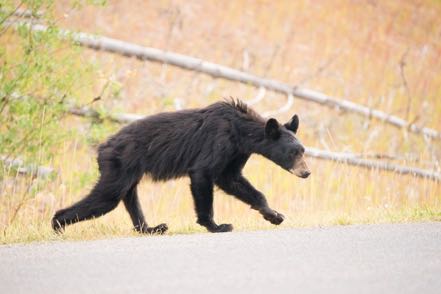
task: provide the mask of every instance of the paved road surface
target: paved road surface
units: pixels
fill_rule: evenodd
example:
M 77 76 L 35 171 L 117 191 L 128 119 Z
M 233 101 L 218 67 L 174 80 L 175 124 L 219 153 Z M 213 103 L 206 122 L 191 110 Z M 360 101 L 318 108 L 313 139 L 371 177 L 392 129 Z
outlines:
M 267 231 L 146 237 L 80 242 L 57 242 L 26 245 L 0 246 L 0 293 L 267 293 L 441 293 L 441 223 L 418 224 L 345 226 L 324 228 L 279 230 Z

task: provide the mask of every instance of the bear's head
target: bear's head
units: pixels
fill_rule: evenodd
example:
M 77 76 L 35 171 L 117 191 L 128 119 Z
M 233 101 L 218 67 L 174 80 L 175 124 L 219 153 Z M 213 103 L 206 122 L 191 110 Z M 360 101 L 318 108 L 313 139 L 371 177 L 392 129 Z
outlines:
M 262 153 L 263 155 L 283 168 L 301 178 L 307 178 L 311 173 L 304 159 L 305 148 L 297 138 L 296 135 L 299 125 L 299 119 L 297 115 L 294 115 L 290 121 L 283 125 L 281 125 L 275 118 L 270 118 L 265 125 L 265 138 L 264 149 Z

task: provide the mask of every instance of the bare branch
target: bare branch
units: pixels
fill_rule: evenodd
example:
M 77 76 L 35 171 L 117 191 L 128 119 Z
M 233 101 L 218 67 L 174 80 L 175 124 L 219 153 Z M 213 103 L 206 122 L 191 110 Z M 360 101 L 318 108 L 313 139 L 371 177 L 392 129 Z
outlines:
M 30 174 L 34 175 L 38 177 L 47 177 L 54 173 L 55 173 L 54 169 L 50 167 L 41 166 L 33 165 L 34 164 L 29 165 L 25 165 L 23 161 L 19 159 L 10 159 L 5 156 L 0 156 L 0 159 L 7 168 L 12 168 L 16 170 L 20 174 Z
M 248 100 L 247 103 L 249 105 L 253 105 L 259 102 L 264 98 L 266 93 L 266 89 L 263 87 L 259 87 L 257 95 L 252 99 Z
M 278 113 L 285 111 L 291 107 L 293 96 L 312 102 L 331 107 L 353 112 L 368 118 L 372 117 L 400 128 L 405 128 L 416 133 L 421 133 L 428 137 L 440 139 L 441 135 L 435 130 L 427 128 L 420 128 L 398 117 L 346 100 L 340 100 L 309 89 L 296 87 L 274 80 L 266 79 L 246 73 L 224 66 L 180 54 L 160 50 L 155 48 L 145 47 L 114 39 L 95 36 L 84 33 L 72 33 L 68 31 L 61 31 L 61 36 L 66 38 L 70 36 L 81 45 L 98 50 L 103 50 L 127 56 L 132 56 L 142 60 L 150 60 L 173 65 L 191 70 L 205 73 L 209 75 L 269 89 L 287 95 L 288 101 L 283 107 L 279 109 Z M 307 155 L 312 157 L 340 162 L 361 167 L 395 172 L 401 174 L 408 174 L 433 180 L 441 181 L 441 175 L 435 172 L 421 169 L 362 159 L 358 158 L 352 154 L 325 151 L 313 148 L 307 148 Z M 121 123 L 126 123 L 141 119 L 142 115 L 126 114 L 113 114 L 108 118 Z M 73 114 L 88 116 L 93 116 L 94 112 L 86 108 L 69 111 Z M 38 31 L 47 30 L 45 26 L 36 24 L 30 27 L 34 30 Z
M 37 11 L 35 12 L 30 10 L 24 9 L 19 9 L 15 11 L 14 10 L 13 16 L 17 17 L 26 18 L 39 18 L 43 17 L 43 12 L 41 11 Z
M 386 162 L 376 161 L 363 159 L 359 158 L 355 155 L 350 153 L 345 153 L 333 152 L 325 151 L 313 148 L 306 148 L 306 154 L 311 157 L 327 160 L 329 160 L 370 169 L 384 170 L 404 175 L 411 175 L 422 178 L 425 178 L 436 181 L 441 181 L 441 174 L 437 172 L 433 171 L 426 170 L 414 167 L 410 167 L 393 164 Z
M 294 99 L 292 95 L 290 94 L 287 95 L 287 103 L 278 109 L 277 110 L 264 112 L 262 116 L 264 117 L 268 117 L 273 116 L 286 112 L 292 107 Z
M 390 171 L 401 174 L 407 174 L 419 177 L 426 178 L 437 181 L 441 181 L 441 174 L 431 171 L 413 167 L 402 166 L 384 162 L 362 159 L 359 154 L 346 153 L 342 153 L 326 151 L 314 148 L 306 148 L 306 154 L 311 157 L 339 162 L 366 168 Z M 114 122 L 123 123 L 129 123 L 142 118 L 143 116 L 135 114 L 123 113 L 118 114 L 112 114 L 107 117 Z M 75 115 L 87 117 L 95 117 L 99 116 L 98 112 L 87 107 L 80 108 L 73 108 L 69 109 L 69 112 Z M 288 103 L 283 107 L 289 108 Z M 293 100 L 292 97 L 287 100 Z
M 265 79 L 226 67 L 194 58 L 170 52 L 166 52 L 153 48 L 144 47 L 104 37 L 95 37 L 82 33 L 74 35 L 74 39 L 83 45 L 91 48 L 104 50 L 121 54 L 128 56 L 134 56 L 140 59 L 157 61 L 170 64 L 192 70 L 206 73 L 215 77 L 220 77 L 264 88 L 278 92 L 292 95 L 305 100 L 311 102 L 356 113 L 367 118 L 375 118 L 381 121 L 400 128 L 408 128 L 411 132 L 420 133 L 433 138 L 441 138 L 441 134 L 435 130 L 427 128 L 421 128 L 400 118 L 375 109 L 360 105 L 348 100 L 339 100 L 319 92 L 303 88 L 298 88 L 273 80 Z
M 357 156 L 350 153 L 335 152 L 325 151 L 313 148 L 306 148 L 306 155 L 317 158 L 321 159 L 330 160 L 366 168 L 371 169 L 375 169 L 389 171 L 400 174 L 405 175 L 411 175 L 416 177 L 425 178 L 436 181 L 441 181 L 441 174 L 437 172 L 433 171 L 426 170 L 415 167 L 411 167 L 394 164 L 382 161 L 376 161 L 358 158 Z
M 102 115 L 97 111 L 89 107 L 85 106 L 81 107 L 69 107 L 68 112 L 74 115 L 92 118 L 97 119 L 108 119 L 115 122 L 123 124 L 130 123 L 140 119 L 144 117 L 145 116 L 135 114 L 125 113 Z
M 0 25 L 1 25 L 6 22 L 7 22 L 7 21 L 10 17 L 15 15 L 19 10 L 22 5 L 23 5 L 23 1 L 20 1 L 19 3 L 14 10 L 8 13 L 7 14 L 4 18 L 0 20 Z
M 424 136 L 435 139 L 441 139 L 441 133 L 433 129 L 425 127 L 420 127 L 396 116 L 349 101 L 329 96 L 323 93 L 304 88 L 293 86 L 276 80 L 266 79 L 221 65 L 213 63 L 196 58 L 180 54 L 149 47 L 142 46 L 127 42 L 111 38 L 93 35 L 85 33 L 75 33 L 65 30 L 60 30 L 60 36 L 66 38 L 72 37 L 77 42 L 81 45 L 97 50 L 101 50 L 135 58 L 169 64 L 190 70 L 204 73 L 213 76 L 243 83 L 285 94 L 290 94 L 306 101 L 354 113 L 369 119 L 374 118 L 396 127 L 406 129 L 411 132 L 423 134 Z M 39 24 L 31 25 L 32 30 L 39 31 L 47 30 L 46 26 Z

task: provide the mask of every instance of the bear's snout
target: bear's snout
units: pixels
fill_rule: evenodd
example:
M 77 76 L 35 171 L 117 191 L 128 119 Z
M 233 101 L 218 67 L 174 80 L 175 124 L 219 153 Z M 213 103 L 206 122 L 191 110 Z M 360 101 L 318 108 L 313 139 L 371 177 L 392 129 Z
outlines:
M 297 176 L 303 178 L 307 178 L 311 173 L 308 166 L 307 165 L 303 154 L 300 159 L 299 159 L 294 163 L 294 167 L 289 171 L 291 172 Z

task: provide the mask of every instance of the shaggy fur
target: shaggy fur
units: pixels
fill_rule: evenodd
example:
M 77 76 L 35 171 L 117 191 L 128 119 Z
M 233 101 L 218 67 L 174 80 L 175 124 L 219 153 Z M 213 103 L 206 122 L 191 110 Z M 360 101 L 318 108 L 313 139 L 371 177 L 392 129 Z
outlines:
M 101 175 L 97 183 L 88 196 L 70 207 L 58 211 L 53 218 L 52 225 L 55 231 L 62 231 L 65 226 L 76 222 L 101 216 L 115 208 L 122 199 L 137 231 L 147 233 L 164 233 L 168 227 L 164 224 L 154 227 L 148 226 L 141 209 L 137 193 L 137 186 L 145 173 L 155 181 L 164 181 L 188 175 L 191 180 L 191 190 L 194 200 L 198 223 L 204 226 L 211 232 L 223 232 L 232 230 L 232 226 L 228 224 L 217 225 L 213 219 L 213 186 L 216 185 L 227 193 L 233 195 L 261 213 L 265 219 L 274 224 L 280 224 L 284 219 L 283 215 L 269 208 L 264 195 L 255 189 L 242 175 L 241 171 L 252 153 L 261 154 L 287 170 L 291 170 L 302 158 L 304 148 L 294 136 L 298 126 L 298 119 L 295 115 L 290 122 L 282 126 L 275 119 L 265 120 L 240 100 L 215 103 L 205 108 L 157 114 L 135 122 L 123 128 L 98 148 L 98 164 Z M 300 176 L 307 177 L 310 171 L 305 170 Z

